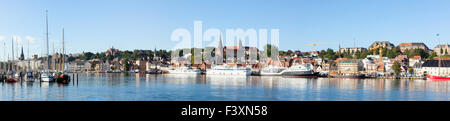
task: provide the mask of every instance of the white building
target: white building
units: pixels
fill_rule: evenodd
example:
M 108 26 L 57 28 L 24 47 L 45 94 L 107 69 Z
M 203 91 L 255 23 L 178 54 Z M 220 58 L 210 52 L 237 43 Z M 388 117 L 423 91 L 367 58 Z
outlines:
M 422 73 L 426 73 L 431 75 L 448 76 L 450 75 L 450 60 L 441 60 L 441 65 L 440 70 L 438 65 L 439 61 L 437 60 L 429 60 L 422 64 L 421 74 Z

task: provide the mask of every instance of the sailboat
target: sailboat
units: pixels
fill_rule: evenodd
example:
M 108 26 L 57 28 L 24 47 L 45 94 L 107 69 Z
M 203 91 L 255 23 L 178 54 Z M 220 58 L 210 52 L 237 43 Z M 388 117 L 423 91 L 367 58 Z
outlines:
M 60 66 L 61 68 L 60 72 L 57 74 L 56 75 L 55 80 L 59 83 L 69 83 L 70 81 L 70 76 L 68 76 L 68 75 L 64 73 L 65 55 L 64 44 L 64 29 L 62 30 L 63 36 L 62 34 L 63 39 L 62 37 L 63 48 L 62 48 L 63 50 L 61 59 L 62 61 L 62 65 Z
M 27 62 L 26 70 L 25 77 L 25 81 L 34 81 L 35 79 L 33 75 L 33 71 L 31 70 L 30 63 L 30 59 L 28 59 Z M 28 45 L 28 50 L 27 48 L 28 58 L 29 56 L 29 39 L 27 43 Z
M 50 74 L 50 62 L 48 57 L 49 55 L 49 45 L 48 30 L 48 11 L 46 11 L 46 46 L 47 52 L 46 50 L 47 69 L 41 73 L 41 81 L 48 82 L 54 81 L 54 77 Z
M 440 55 L 439 53 L 438 66 L 438 75 L 433 75 L 427 74 L 427 78 L 429 79 L 436 80 L 450 80 L 450 75 L 441 75 L 441 67 L 443 64 L 441 62 L 441 58 L 442 52 Z M 440 41 L 439 34 L 437 34 L 438 38 L 438 44 L 439 42 L 438 46 L 440 43 Z
M 14 37 L 12 37 L 12 61 L 11 66 L 12 64 L 11 72 L 8 73 L 6 81 L 9 82 L 18 82 L 19 80 L 17 76 L 19 74 L 15 73 L 15 69 L 14 69 L 15 67 L 14 62 L 15 64 L 14 53 Z

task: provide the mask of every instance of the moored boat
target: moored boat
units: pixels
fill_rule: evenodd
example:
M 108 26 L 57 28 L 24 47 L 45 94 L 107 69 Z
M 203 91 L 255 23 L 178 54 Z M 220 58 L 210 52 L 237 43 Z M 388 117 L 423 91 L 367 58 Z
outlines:
M 35 77 L 34 79 L 33 72 L 29 71 L 27 73 L 26 71 L 25 78 L 24 77 L 25 81 L 34 81 Z
M 239 67 L 235 65 L 234 66 L 228 65 L 217 65 L 210 69 L 207 69 L 206 74 L 209 75 L 222 75 L 239 76 L 250 76 L 251 74 L 251 69 L 248 67 Z
M 196 69 L 187 67 L 177 67 L 179 68 L 175 68 L 167 70 L 169 74 L 201 74 L 201 70 L 200 69 Z
M 441 74 L 441 67 L 448 69 L 450 66 L 450 64 L 446 61 L 442 62 L 441 55 L 442 54 L 439 54 L 437 66 L 438 66 L 438 71 L 437 73 L 433 73 L 436 75 L 426 74 L 428 79 L 435 80 L 441 80 L 450 81 L 450 75 L 447 74 L 449 73 L 447 73 L 442 72 Z M 440 43 L 440 39 L 438 36 L 438 46 Z M 439 34 L 436 35 L 439 36 Z M 442 47 L 441 50 L 442 52 Z
M 70 76 L 69 76 L 66 74 L 62 73 L 58 73 L 56 77 L 55 75 L 55 81 L 59 83 L 63 83 L 66 84 L 70 82 L 71 80 L 70 81 Z
M 283 67 L 272 66 L 274 65 L 270 65 L 266 67 L 261 70 L 260 75 L 263 76 L 278 76 L 282 75 L 283 71 L 287 69 Z
M 161 74 L 164 72 L 160 69 L 156 68 L 152 69 L 150 69 L 145 72 L 145 74 Z
M 40 76 L 41 80 L 41 81 L 46 82 L 50 82 L 54 81 L 54 77 L 50 74 L 48 72 L 45 72 L 41 73 L 41 78 Z
M 446 76 L 435 76 L 427 74 L 427 78 L 429 79 L 436 80 L 446 80 L 450 81 L 450 77 Z
M 282 76 L 290 76 L 307 77 L 313 77 L 318 75 L 314 72 L 312 64 L 306 63 L 301 63 L 303 64 L 295 65 L 294 65 L 281 72 L 282 74 Z
M 363 74 L 359 74 L 345 75 L 331 74 L 328 76 L 335 78 L 363 78 L 366 76 Z

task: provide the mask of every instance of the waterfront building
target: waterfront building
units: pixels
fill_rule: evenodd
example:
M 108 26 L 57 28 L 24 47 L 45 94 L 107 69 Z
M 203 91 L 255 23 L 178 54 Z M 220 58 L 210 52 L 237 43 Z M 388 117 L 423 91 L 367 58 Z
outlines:
M 90 65 L 87 61 L 83 61 L 79 59 L 76 60 L 69 63 L 68 71 L 73 72 L 75 72 L 88 71 L 90 67 Z
M 421 58 L 421 56 L 414 56 L 414 57 L 409 59 L 409 64 L 407 64 L 411 67 L 412 67 L 416 64 L 418 63 L 422 64 L 423 62 Z
M 366 74 L 377 74 L 378 70 L 376 69 L 378 69 L 378 65 L 377 60 L 376 60 L 373 58 L 372 58 L 368 57 L 370 58 L 365 58 L 362 60 L 363 66 L 364 64 L 364 69 Z
M 121 66 L 122 66 L 120 63 L 119 59 L 117 58 L 113 59 L 113 60 L 109 62 L 111 71 L 120 71 L 121 70 Z
M 338 62 L 337 65 L 339 74 L 344 75 L 356 75 L 360 74 L 360 72 L 364 70 L 364 66 L 361 60 L 342 60 Z
M 240 50 L 241 48 L 244 53 L 245 59 L 249 59 L 250 54 L 255 53 L 259 53 L 259 49 L 255 47 L 245 46 L 225 46 L 224 48 L 223 46 L 223 51 L 221 51 L 225 53 L 226 56 L 227 55 L 232 55 L 230 54 L 226 54 L 228 52 L 234 52 L 234 57 L 235 59 L 238 55 L 239 48 Z
M 347 53 L 347 52 L 351 54 L 355 53 L 356 52 L 363 52 L 367 51 L 367 48 L 359 47 L 355 47 L 351 48 L 339 48 L 339 53 Z
M 381 57 L 381 60 L 379 55 L 367 55 L 365 59 L 362 61 L 367 63 L 364 63 L 365 69 L 369 69 L 369 72 L 373 73 L 374 70 L 370 70 L 370 69 L 375 68 L 376 73 L 381 75 L 385 75 L 387 71 L 388 72 L 392 70 L 389 69 L 391 69 L 393 62 L 387 57 Z M 371 61 L 373 62 L 370 62 Z M 375 66 L 377 67 L 374 67 Z
M 105 71 L 104 66 L 104 62 L 102 60 L 96 59 L 92 59 L 94 60 L 91 60 L 88 62 L 92 65 L 94 65 L 90 67 L 90 70 L 99 72 L 103 72 Z
M 146 63 L 148 61 L 143 58 L 136 60 L 136 64 L 134 64 L 138 67 L 135 69 L 139 71 L 137 72 L 145 72 L 147 70 Z
M 370 47 L 369 45 L 369 50 L 371 50 L 375 48 L 380 47 L 385 48 L 391 50 L 395 47 L 394 44 L 393 44 L 388 41 L 375 41 Z
M 321 68 L 322 71 L 328 71 L 337 70 L 337 66 L 335 62 L 333 61 L 328 61 L 322 65 Z
M 279 56 L 280 62 L 283 68 L 284 67 L 289 67 L 291 65 L 291 61 L 293 57 L 286 55 L 284 56 Z
M 393 63 L 396 61 L 398 61 L 402 70 L 402 73 L 406 73 L 409 67 L 409 59 L 407 55 L 399 55 L 395 58 L 390 60 L 393 60 L 391 62 L 393 66 Z
M 438 55 L 449 55 L 450 53 L 450 45 L 448 44 L 440 44 L 442 45 L 437 45 L 434 49 L 433 51 Z
M 433 75 L 438 75 L 440 70 L 440 74 L 443 76 L 448 76 L 450 73 L 450 60 L 441 60 L 441 66 L 439 71 L 439 61 L 437 60 L 427 60 L 426 62 L 422 64 L 422 69 L 420 71 L 423 73 L 425 73 Z
M 398 46 L 401 52 L 406 52 L 407 50 L 418 49 L 422 49 L 426 52 L 430 51 L 429 50 L 429 48 L 423 43 L 400 43 Z
M 423 63 L 415 63 L 412 67 L 415 75 L 418 76 L 420 76 L 424 75 L 423 70 L 422 72 L 422 67 Z

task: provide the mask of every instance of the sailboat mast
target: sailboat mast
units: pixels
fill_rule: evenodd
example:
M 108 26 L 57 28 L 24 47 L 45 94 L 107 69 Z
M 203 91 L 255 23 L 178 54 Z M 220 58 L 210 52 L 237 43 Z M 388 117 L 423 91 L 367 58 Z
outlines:
M 27 69 L 31 70 L 30 63 L 31 57 L 30 59 L 29 46 L 30 41 L 28 38 L 27 44 L 28 48 L 27 46 L 27 50 L 28 64 Z
M 11 42 L 12 48 L 11 47 L 12 53 L 12 71 L 14 67 L 14 60 L 15 62 L 14 57 L 14 35 L 12 38 L 12 44 Z
M 355 51 L 353 53 L 353 59 L 355 62 L 356 50 L 357 52 L 356 45 L 356 40 L 357 39 L 353 38 L 354 43 L 354 47 Z
M 47 48 L 46 53 L 47 62 L 47 66 L 48 72 L 50 69 L 50 62 L 48 57 L 49 55 L 49 44 L 48 29 L 48 10 L 46 10 L 46 50 Z
M 64 71 L 65 59 L 65 55 L 64 40 L 64 27 L 62 30 L 62 35 L 63 33 L 62 38 L 62 65 L 61 69 L 63 70 L 61 70 L 64 75 Z
M 439 55 L 438 64 L 438 75 L 440 76 L 441 60 L 442 51 Z M 440 41 L 439 34 L 437 35 L 438 37 L 438 46 L 440 46 Z M 441 47 L 442 47 L 442 46 L 441 45 Z

